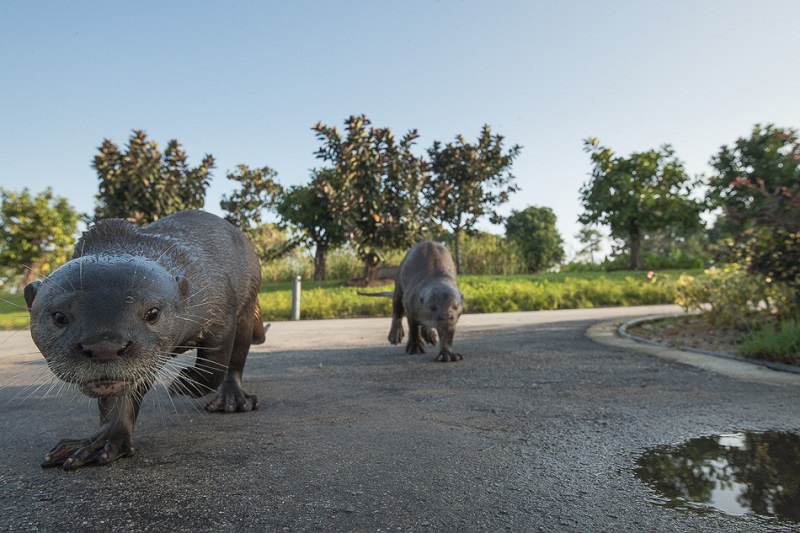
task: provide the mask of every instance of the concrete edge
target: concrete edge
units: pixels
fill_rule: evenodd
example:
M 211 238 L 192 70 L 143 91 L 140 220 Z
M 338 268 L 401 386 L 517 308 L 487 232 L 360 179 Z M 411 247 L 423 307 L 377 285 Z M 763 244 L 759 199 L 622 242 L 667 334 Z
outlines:
M 738 356 L 695 349 L 677 349 L 629 334 L 626 328 L 641 322 L 680 315 L 650 315 L 628 320 L 613 320 L 600 322 L 593 325 L 585 332 L 588 338 L 601 344 L 635 351 L 741 380 L 752 381 L 773 385 L 800 386 L 800 368 L 790 365 L 783 365 L 754 360 Z

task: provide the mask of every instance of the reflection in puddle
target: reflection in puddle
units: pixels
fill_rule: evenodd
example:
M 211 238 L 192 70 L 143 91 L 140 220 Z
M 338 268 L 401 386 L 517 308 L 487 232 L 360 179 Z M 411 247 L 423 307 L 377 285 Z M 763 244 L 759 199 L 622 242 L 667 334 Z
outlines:
M 677 446 L 663 446 L 649 450 L 637 459 L 636 475 L 658 494 L 653 503 L 676 509 L 706 512 L 716 509 L 732 515 L 752 513 L 800 523 L 800 436 L 790 433 L 770 431 L 761 433 L 745 432 L 698 438 Z

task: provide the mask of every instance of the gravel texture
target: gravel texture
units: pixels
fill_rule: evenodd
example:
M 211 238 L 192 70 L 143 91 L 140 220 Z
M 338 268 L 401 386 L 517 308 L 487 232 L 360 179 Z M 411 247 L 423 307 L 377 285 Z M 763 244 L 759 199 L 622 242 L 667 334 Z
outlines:
M 137 455 L 105 467 L 88 467 L 72 472 L 38 467 L 40 460 L 58 439 L 90 432 L 98 420 L 94 403 L 51 383 L 26 332 L 2 335 L 0 368 L 0 531 L 27 531 L 626 531 L 717 532 L 788 531 L 797 526 L 756 518 L 674 511 L 650 503 L 651 493 L 632 475 L 636 456 L 649 447 L 735 430 L 799 430 L 800 377 L 760 368 L 719 371 L 740 362 L 705 363 L 702 355 L 678 353 L 616 337 L 616 325 L 632 317 L 676 311 L 674 306 L 462 316 L 454 347 L 465 356 L 461 363 L 435 363 L 433 346 L 425 355 L 407 356 L 402 347 L 387 344 L 390 318 L 272 323 L 265 345 L 253 349 L 245 373 L 245 388 L 259 396 L 260 411 L 237 415 L 204 414 L 198 401 L 168 397 L 163 387 L 148 394 L 136 429 Z

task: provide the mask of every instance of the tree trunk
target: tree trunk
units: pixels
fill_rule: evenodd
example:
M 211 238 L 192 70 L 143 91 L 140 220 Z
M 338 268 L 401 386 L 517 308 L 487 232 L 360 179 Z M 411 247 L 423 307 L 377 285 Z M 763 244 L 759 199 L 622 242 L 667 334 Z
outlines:
M 29 284 L 37 279 L 39 279 L 42 266 L 41 264 L 34 264 L 29 268 L 25 268 L 20 289 L 23 290 Z
M 630 223 L 629 235 L 630 257 L 630 270 L 642 270 L 644 267 L 641 249 L 641 236 L 638 224 L 635 220 Z
M 457 271 L 459 275 L 463 274 L 461 262 L 460 249 L 460 235 L 461 233 L 460 228 L 456 227 L 454 230 L 454 244 L 455 260 Z
M 328 247 L 317 244 L 315 253 L 314 264 L 314 281 L 324 281 L 326 278 L 326 264 Z
M 369 253 L 364 259 L 364 278 L 367 282 L 377 280 L 379 272 L 379 268 L 381 264 L 381 259 L 377 254 L 373 253 Z

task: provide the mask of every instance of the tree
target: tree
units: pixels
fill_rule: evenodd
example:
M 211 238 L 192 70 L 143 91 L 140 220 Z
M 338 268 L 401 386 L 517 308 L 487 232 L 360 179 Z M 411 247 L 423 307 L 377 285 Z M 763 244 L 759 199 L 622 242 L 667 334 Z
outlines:
M 332 165 L 333 174 L 327 176 L 335 178 L 336 183 L 321 183 L 320 189 L 326 196 L 326 201 L 337 224 L 344 229 L 344 233 L 364 262 L 366 280 L 375 279 L 384 253 L 391 248 L 407 248 L 417 240 L 425 229 L 420 196 L 423 185 L 428 178 L 425 161 L 410 151 L 418 136 L 417 130 L 411 130 L 398 141 L 389 128 L 373 128 L 370 121 L 364 115 L 349 117 L 345 122 L 345 137 L 335 128 L 319 123 L 312 127 L 322 144 L 315 156 Z
M 670 145 L 664 145 L 658 150 L 632 153 L 628 158 L 616 156 L 609 148 L 601 146 L 596 138 L 588 138 L 584 143 L 594 165 L 590 181 L 580 189 L 580 198 L 585 212 L 578 217 L 581 224 L 600 224 L 609 226 L 611 237 L 622 240 L 630 254 L 629 269 L 638 270 L 643 269 L 642 246 L 643 236 L 649 231 L 658 231 L 668 227 L 690 229 L 701 227 L 700 213 L 705 209 L 703 201 L 692 199 L 691 195 L 699 185 L 698 180 L 689 178 Z
M 462 272 L 460 256 L 460 236 L 463 231 L 472 231 L 480 219 L 488 215 L 491 223 L 498 224 L 503 220 L 496 210 L 498 206 L 508 201 L 510 194 L 519 190 L 509 169 L 522 148 L 516 144 L 507 151 L 503 150 L 503 136 L 492 135 L 489 125 L 484 125 L 476 144 L 466 143 L 462 135 L 457 135 L 456 142 L 443 145 L 436 140 L 428 151 L 431 169 L 435 178 L 426 181 L 423 187 L 423 195 L 426 200 L 426 209 L 434 220 L 451 227 L 455 237 L 455 256 L 458 272 Z
M 718 154 L 711 159 L 710 164 L 717 172 L 709 181 L 709 195 L 715 206 L 723 209 L 723 219 L 717 222 L 729 226 L 735 235 L 747 230 L 753 221 L 771 202 L 771 194 L 781 190 L 796 192 L 800 182 L 800 142 L 797 131 L 793 129 L 778 128 L 771 124 L 763 126 L 756 123 L 749 138 L 739 138 L 732 146 L 723 146 Z
M 763 126 L 756 124 L 749 138 L 740 138 L 731 146 L 723 146 L 710 163 L 719 173 L 709 179 L 710 193 L 716 205 L 722 208 L 723 215 L 717 224 L 730 229 L 731 237 L 727 254 L 744 264 L 751 273 L 756 273 L 787 288 L 791 294 L 792 305 L 785 313 L 800 317 L 800 141 L 796 130 L 777 128 L 773 125 Z
M 227 179 L 239 183 L 239 188 L 230 195 L 223 195 L 220 204 L 221 209 L 226 212 L 225 219 L 244 230 L 258 226 L 263 222 L 267 211 L 274 208 L 283 191 L 282 187 L 275 179 L 278 173 L 268 167 L 252 169 L 245 165 L 239 164 L 236 171 L 228 174 Z
M 506 238 L 517 245 L 525 259 L 527 269 L 529 273 L 539 272 L 561 263 L 565 257 L 563 246 L 563 240 L 556 227 L 556 216 L 550 208 L 530 206 L 521 211 L 512 210 L 512 214 L 506 219 Z
M 186 154 L 177 140 L 169 140 L 163 155 L 154 141 L 148 141 L 144 130 L 134 130 L 124 153 L 111 140 L 105 139 L 92 163 L 100 181 L 94 220 L 113 217 L 126 219 L 137 224 L 143 225 L 180 210 L 203 208 L 206 190 L 210 181 L 210 171 L 214 166 L 214 156 L 206 155 L 201 164 L 193 168 L 188 165 Z
M 341 181 L 333 169 L 314 170 L 312 180 L 308 185 L 291 187 L 282 195 L 277 207 L 277 212 L 283 221 L 295 227 L 301 234 L 300 238 L 314 248 L 314 280 L 326 280 L 327 256 L 328 252 L 344 244 L 346 240 L 343 228 L 334 217 L 335 210 L 331 206 L 333 186 Z
M 579 256 L 584 256 L 588 254 L 590 263 L 595 264 L 595 254 L 600 252 L 603 238 L 603 234 L 595 228 L 583 224 L 575 237 L 584 246 L 578 253 Z
M 26 188 L 19 193 L 1 189 L 2 205 L 0 212 L 0 267 L 6 267 L 18 271 L 24 267 L 21 286 L 25 286 L 42 275 L 66 262 L 71 256 L 81 214 L 74 210 L 65 198 L 54 196 L 52 189 L 49 188 L 33 197 Z
M 275 180 L 277 173 L 267 166 L 251 170 L 247 165 L 239 164 L 235 172 L 227 173 L 227 179 L 238 183 L 240 187 L 228 195 L 223 195 L 219 205 L 226 214 L 224 218 L 244 231 L 252 243 L 257 254 L 262 261 L 267 262 L 282 257 L 292 250 L 296 244 L 285 239 L 282 229 L 266 222 L 267 212 L 275 210 L 279 199 L 284 193 L 283 187 Z

